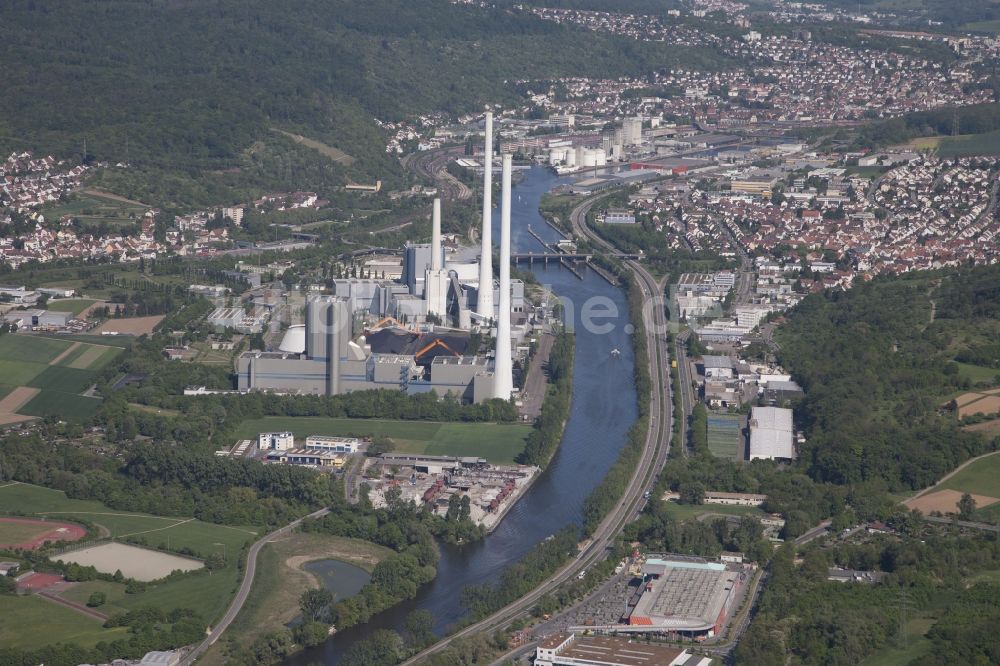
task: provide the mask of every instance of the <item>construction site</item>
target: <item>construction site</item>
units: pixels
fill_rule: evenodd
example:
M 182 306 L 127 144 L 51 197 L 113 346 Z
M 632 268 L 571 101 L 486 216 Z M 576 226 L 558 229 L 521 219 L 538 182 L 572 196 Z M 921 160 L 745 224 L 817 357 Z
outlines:
M 387 493 L 394 489 L 399 489 L 401 502 L 413 501 L 418 507 L 429 506 L 434 513 L 445 517 L 452 502 L 461 506 L 468 497 L 468 517 L 488 531 L 494 530 L 504 516 L 529 487 L 539 472 L 538 467 L 519 465 L 492 465 L 482 458 L 420 455 L 388 453 L 381 456 L 367 459 L 362 470 L 371 488 L 369 498 L 375 507 L 387 506 Z

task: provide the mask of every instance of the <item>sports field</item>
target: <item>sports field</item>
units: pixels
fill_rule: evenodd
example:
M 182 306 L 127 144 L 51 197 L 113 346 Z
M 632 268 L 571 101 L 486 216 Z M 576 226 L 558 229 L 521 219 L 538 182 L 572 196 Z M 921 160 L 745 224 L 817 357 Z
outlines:
M 100 371 L 121 353 L 121 348 L 84 343 L 78 340 L 54 338 L 23 334 L 8 334 L 0 337 L 0 386 L 7 397 L 0 406 L 0 423 L 11 423 L 33 416 L 42 417 L 51 414 L 68 421 L 81 422 L 89 419 L 100 404 L 100 399 L 80 395 L 94 384 Z
M 737 415 L 721 415 L 709 414 L 707 420 L 707 437 L 709 450 L 714 456 L 734 460 L 742 460 L 744 451 L 742 430 L 743 418 Z
M 0 517 L 0 547 L 9 547 L 33 550 L 47 542 L 68 541 L 74 541 L 78 540 L 86 535 L 86 530 L 77 524 L 12 517 Z
M 167 611 L 177 608 L 196 608 L 210 622 L 221 616 L 228 604 L 239 579 L 238 561 L 245 544 L 258 538 L 259 527 L 218 525 L 181 517 L 163 517 L 111 509 L 98 501 L 69 499 L 63 492 L 22 483 L 11 483 L 6 485 L 0 484 L 0 507 L 28 514 L 83 521 L 97 525 L 104 535 L 142 540 L 151 548 L 164 548 L 171 550 L 190 549 L 200 560 L 219 553 L 226 558 L 226 567 L 150 587 L 141 594 L 126 594 L 124 584 L 95 581 L 80 584 L 63 594 L 68 598 L 85 603 L 91 591 L 108 591 L 109 606 L 100 608 L 105 613 L 154 605 Z M 53 636 L 51 642 L 69 639 L 59 636 Z M 154 555 L 167 554 L 143 550 Z
M 65 312 L 69 312 L 76 316 L 96 302 L 96 300 L 90 299 L 59 299 L 50 301 L 46 304 L 46 308 L 51 311 Z
M 453 423 L 363 419 L 341 419 L 317 417 L 266 417 L 243 421 L 236 433 L 237 439 L 256 439 L 261 432 L 289 431 L 302 440 L 311 435 L 374 437 L 387 437 L 393 440 L 397 452 L 434 455 L 467 456 L 481 456 L 496 464 L 510 464 L 523 449 L 532 426 L 515 424 L 477 423 Z
M 163 578 L 176 570 L 187 572 L 202 568 L 204 564 L 200 561 L 171 554 L 120 543 L 105 543 L 77 550 L 70 551 L 59 556 L 58 560 L 83 566 L 92 566 L 100 573 L 113 574 L 120 570 L 125 577 L 147 582 Z

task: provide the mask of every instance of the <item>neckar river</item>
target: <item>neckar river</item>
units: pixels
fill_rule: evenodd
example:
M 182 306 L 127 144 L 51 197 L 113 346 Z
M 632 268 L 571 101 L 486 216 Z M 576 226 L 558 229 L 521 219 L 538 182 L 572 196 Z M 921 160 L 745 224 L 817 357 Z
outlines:
M 369 623 L 340 632 L 321 646 L 297 654 L 285 663 L 294 666 L 304 666 L 315 663 L 336 664 L 352 644 L 380 627 L 400 631 L 407 615 L 415 609 L 426 609 L 434 615 L 438 634 L 466 616 L 459 597 L 463 587 L 495 580 L 503 568 L 521 558 L 533 546 L 566 525 L 581 522 L 581 503 L 611 467 L 624 443 L 625 434 L 637 416 L 635 391 L 633 381 L 634 357 L 628 334 L 624 329 L 629 317 L 624 293 L 589 270 L 583 272 L 583 281 L 553 264 L 546 269 L 537 263 L 534 268 L 537 279 L 571 304 L 566 311 L 573 314 L 576 343 L 571 412 L 560 448 L 550 465 L 522 499 L 509 512 L 496 530 L 481 542 L 460 547 L 443 546 L 436 579 L 422 588 L 416 597 L 374 617 Z M 545 240 L 559 240 L 559 234 L 543 221 L 537 209 L 542 196 L 561 181 L 546 169 L 534 166 L 512 190 L 512 243 L 514 252 L 543 251 L 541 246 L 528 231 L 528 226 Z M 587 302 L 597 298 L 604 304 L 599 306 L 603 312 L 611 302 L 618 312 L 617 318 L 601 319 L 601 325 L 612 324 L 610 332 L 593 332 L 581 325 L 580 316 Z M 499 239 L 499 210 L 495 210 L 493 238 Z M 613 348 L 621 351 L 617 358 L 611 357 Z

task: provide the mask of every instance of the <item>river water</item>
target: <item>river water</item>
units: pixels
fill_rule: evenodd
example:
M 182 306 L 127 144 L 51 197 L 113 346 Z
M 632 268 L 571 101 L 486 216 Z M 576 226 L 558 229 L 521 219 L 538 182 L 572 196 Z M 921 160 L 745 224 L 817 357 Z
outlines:
M 576 339 L 572 407 L 563 440 L 549 467 L 510 511 L 493 533 L 478 543 L 460 547 L 442 546 L 437 579 L 421 588 L 416 598 L 402 603 L 374 617 L 369 623 L 339 632 L 323 645 L 296 655 L 287 662 L 291 666 L 338 663 L 345 650 L 377 628 L 400 630 L 408 613 L 423 608 L 433 613 L 439 635 L 466 615 L 459 596 L 465 586 L 494 581 L 503 568 L 521 558 L 533 546 L 569 523 L 580 524 L 582 502 L 611 467 L 624 442 L 626 432 L 637 417 L 636 396 L 633 382 L 634 356 L 625 326 L 629 318 L 624 293 L 587 269 L 581 279 L 552 263 L 547 269 L 536 263 L 534 270 L 538 280 L 568 302 L 566 313 L 572 315 Z M 543 194 L 562 181 L 546 169 L 537 166 L 523 173 L 525 178 L 514 187 L 512 199 L 512 244 L 514 252 L 544 251 L 528 231 L 529 226 L 545 240 L 559 240 L 559 234 L 542 220 L 537 208 Z M 594 331 L 594 327 L 581 325 L 589 304 L 592 312 L 606 312 L 609 307 L 617 310 L 617 316 L 596 322 L 611 331 Z M 495 210 L 493 238 L 499 240 L 499 209 Z M 620 349 L 620 357 L 612 359 L 611 350 Z

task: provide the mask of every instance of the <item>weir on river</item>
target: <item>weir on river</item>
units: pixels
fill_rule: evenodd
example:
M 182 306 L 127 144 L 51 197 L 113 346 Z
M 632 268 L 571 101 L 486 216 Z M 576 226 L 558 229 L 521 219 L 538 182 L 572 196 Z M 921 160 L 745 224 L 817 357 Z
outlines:
M 372 618 L 368 623 L 339 632 L 319 647 L 296 654 L 286 662 L 292 666 L 305 666 L 313 663 L 336 664 L 351 645 L 379 628 L 401 630 L 407 615 L 415 609 L 427 609 L 436 618 L 436 631 L 441 634 L 467 614 L 461 603 L 461 590 L 466 586 L 495 581 L 503 568 L 519 559 L 536 544 L 571 522 L 580 525 L 582 502 L 610 469 L 625 441 L 626 432 L 637 416 L 636 397 L 633 381 L 634 355 L 626 327 L 628 316 L 625 294 L 591 271 L 584 272 L 582 280 L 554 263 L 532 267 L 539 282 L 550 287 L 564 301 L 576 335 L 572 407 L 561 446 L 549 466 L 523 498 L 512 508 L 495 531 L 480 542 L 459 547 L 442 546 L 437 579 L 421 588 L 416 598 L 400 604 Z M 524 179 L 514 187 L 512 202 L 512 244 L 515 252 L 543 252 L 543 246 L 528 229 L 550 243 L 562 239 L 559 233 L 545 223 L 537 209 L 542 196 L 561 181 L 542 166 L 524 172 Z M 591 302 L 602 314 L 612 307 L 617 309 L 617 317 L 602 318 L 599 323 L 610 332 L 586 331 L 579 320 L 589 299 L 597 299 Z M 493 209 L 494 238 L 499 238 L 499 209 Z

